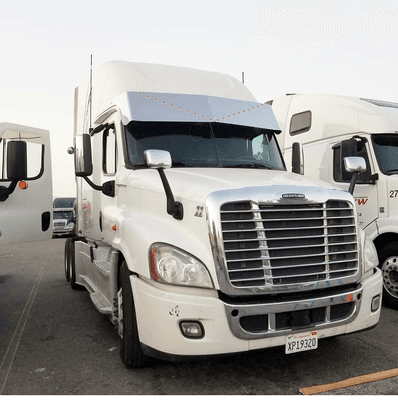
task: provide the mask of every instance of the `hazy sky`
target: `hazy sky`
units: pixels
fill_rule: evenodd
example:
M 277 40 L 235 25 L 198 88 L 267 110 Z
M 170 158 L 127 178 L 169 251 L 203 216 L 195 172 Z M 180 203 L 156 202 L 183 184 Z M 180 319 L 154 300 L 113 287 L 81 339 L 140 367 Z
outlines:
M 332 93 L 398 102 L 398 44 L 397 21 L 398 6 L 395 1 L 333 1 L 311 2 L 211 0 L 191 1 L 155 0 L 139 1 L 129 0 L 97 1 L 0 0 L 0 50 L 1 58 L 0 101 L 1 122 L 12 122 L 47 129 L 51 132 L 54 185 L 54 195 L 75 195 L 73 158 L 65 152 L 72 145 L 73 127 L 73 92 L 79 82 L 89 77 L 90 57 L 92 53 L 94 69 L 102 63 L 111 60 L 122 60 L 176 65 L 226 73 L 240 80 L 244 70 L 246 85 L 261 102 L 290 93 Z

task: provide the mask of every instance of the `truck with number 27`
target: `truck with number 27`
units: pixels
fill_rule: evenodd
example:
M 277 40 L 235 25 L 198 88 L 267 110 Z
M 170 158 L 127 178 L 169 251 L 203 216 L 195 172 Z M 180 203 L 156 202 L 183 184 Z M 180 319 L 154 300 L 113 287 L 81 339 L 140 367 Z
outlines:
M 288 164 L 293 159 L 294 143 L 300 144 L 305 161 L 304 175 L 309 178 L 325 181 L 340 189 L 347 190 L 352 174 L 345 169 L 344 157 L 360 157 L 365 160 L 366 170 L 358 175 L 354 195 L 359 224 L 376 247 L 383 279 L 383 298 L 386 305 L 398 310 L 398 103 L 345 96 L 321 94 L 309 94 L 307 95 L 291 95 L 274 99 L 270 102 L 282 131 L 279 142 Z

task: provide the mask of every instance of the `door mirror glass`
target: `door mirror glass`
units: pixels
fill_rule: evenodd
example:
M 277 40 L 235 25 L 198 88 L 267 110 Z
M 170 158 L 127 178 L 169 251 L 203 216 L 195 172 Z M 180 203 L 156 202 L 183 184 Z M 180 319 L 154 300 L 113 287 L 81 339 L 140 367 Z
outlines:
M 295 173 L 303 175 L 304 173 L 304 155 L 302 143 L 294 142 L 292 146 L 292 172 Z
M 74 139 L 74 150 L 75 172 L 76 176 L 81 177 L 87 177 L 92 175 L 93 169 L 92 160 L 91 143 L 91 139 L 89 134 L 84 134 L 80 135 L 76 135 Z
M 19 181 L 27 179 L 27 145 L 25 141 L 16 141 L 14 140 L 7 143 L 7 178 L 10 180 L 14 180 Z

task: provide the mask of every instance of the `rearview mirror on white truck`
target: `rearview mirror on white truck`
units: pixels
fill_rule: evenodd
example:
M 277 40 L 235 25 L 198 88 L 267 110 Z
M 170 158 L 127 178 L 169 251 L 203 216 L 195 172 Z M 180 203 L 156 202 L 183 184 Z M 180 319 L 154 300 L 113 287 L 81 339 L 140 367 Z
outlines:
M 92 175 L 93 171 L 92 157 L 91 142 L 90 134 L 84 134 L 80 135 L 76 135 L 74 139 L 74 151 L 73 149 L 75 164 L 75 173 L 77 177 L 81 177 L 95 190 L 102 191 L 106 196 L 113 197 L 115 196 L 115 181 L 113 180 L 105 182 L 101 185 L 97 185 L 92 182 L 88 177 Z M 97 133 L 97 131 L 93 131 L 92 133 Z
M 344 164 L 346 171 L 352 173 L 352 176 L 350 184 L 348 191 L 351 194 L 355 193 L 354 192 L 355 184 L 359 173 L 366 171 L 366 163 L 364 158 L 360 157 L 345 157 L 344 160 Z
M 171 189 L 163 169 L 172 167 L 172 161 L 170 153 L 168 151 L 158 150 L 145 150 L 144 153 L 144 158 L 146 165 L 150 168 L 157 169 L 159 173 L 166 194 L 167 202 L 167 213 L 172 216 L 178 220 L 183 220 L 183 207 L 181 203 L 175 201 L 174 196 Z
M 6 169 L 3 173 L 11 183 L 9 186 L 0 186 L 0 201 L 2 202 L 7 200 L 8 198 L 14 191 L 18 182 L 27 179 L 27 145 L 25 141 L 19 140 L 14 140 L 7 142 L 6 151 Z
M 304 175 L 304 155 L 302 143 L 294 142 L 292 146 L 292 172 L 297 174 Z
M 89 134 L 83 134 L 81 135 L 76 135 L 74 139 L 75 139 L 74 148 L 74 152 L 75 170 L 76 176 L 83 177 L 87 177 L 92 175 L 93 170 L 92 159 L 91 142 Z
M 14 180 L 19 181 L 27 179 L 27 145 L 25 141 L 18 141 L 14 140 L 7 143 L 7 176 L 9 180 Z

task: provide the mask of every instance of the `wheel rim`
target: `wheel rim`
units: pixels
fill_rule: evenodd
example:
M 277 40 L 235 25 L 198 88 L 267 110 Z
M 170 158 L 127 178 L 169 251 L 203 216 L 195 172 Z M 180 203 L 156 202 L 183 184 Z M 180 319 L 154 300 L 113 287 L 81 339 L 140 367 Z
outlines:
M 394 298 L 398 298 L 398 255 L 396 256 L 392 256 L 387 258 L 384 262 L 382 266 L 383 281 L 385 290 Z

